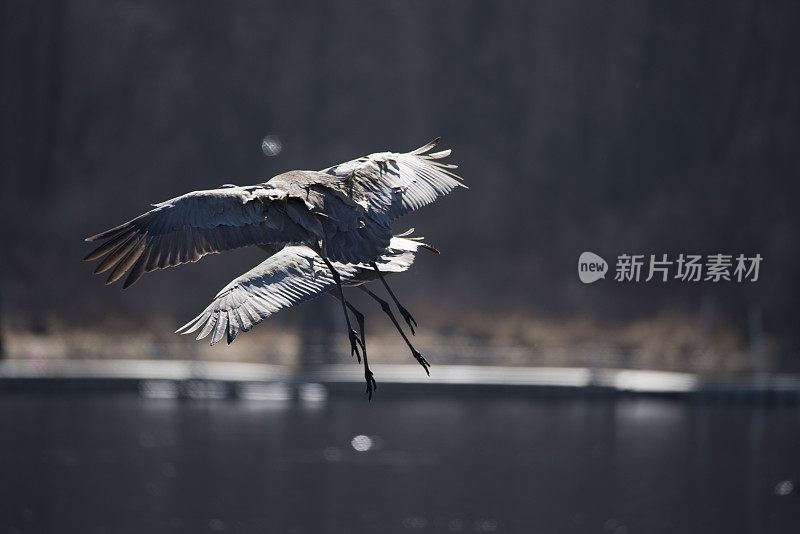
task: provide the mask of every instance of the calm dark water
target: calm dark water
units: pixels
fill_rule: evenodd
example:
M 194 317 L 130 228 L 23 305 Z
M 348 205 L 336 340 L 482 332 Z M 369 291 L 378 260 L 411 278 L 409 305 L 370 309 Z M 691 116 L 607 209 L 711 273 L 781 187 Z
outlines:
M 433 398 L 377 399 L 369 405 L 356 394 L 315 405 L 226 400 L 197 402 L 141 399 L 134 395 L 44 395 L 7 394 L 0 397 L 0 507 L 2 532 L 138 533 L 149 532 L 493 532 L 538 533 L 589 532 L 622 534 L 666 532 L 800 532 L 800 497 L 775 495 L 775 484 L 800 477 L 800 413 L 799 408 L 706 406 L 692 402 L 646 399 L 497 399 Z

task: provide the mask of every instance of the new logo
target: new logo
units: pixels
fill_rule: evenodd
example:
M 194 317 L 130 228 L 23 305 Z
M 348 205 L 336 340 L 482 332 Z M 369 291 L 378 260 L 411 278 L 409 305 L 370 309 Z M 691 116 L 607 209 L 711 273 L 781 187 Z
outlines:
M 581 254 L 578 261 L 578 275 L 581 281 L 586 284 L 592 283 L 600 279 L 604 279 L 608 269 L 608 264 L 603 258 L 596 254 L 587 251 Z

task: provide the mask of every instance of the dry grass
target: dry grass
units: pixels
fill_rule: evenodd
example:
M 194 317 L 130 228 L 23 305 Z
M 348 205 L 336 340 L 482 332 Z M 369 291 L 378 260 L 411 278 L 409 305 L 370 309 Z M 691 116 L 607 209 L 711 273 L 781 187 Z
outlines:
M 696 319 L 668 315 L 642 319 L 623 325 L 605 326 L 583 319 L 552 321 L 532 318 L 517 314 L 495 315 L 490 323 L 483 317 L 467 317 L 455 327 L 443 328 L 436 332 L 427 327 L 411 340 L 432 363 L 543 366 L 588 366 L 662 369 L 724 374 L 747 371 L 753 369 L 753 358 L 743 341 L 732 329 L 720 325 L 705 334 Z M 131 332 L 126 329 L 103 331 L 68 329 L 54 329 L 45 334 L 7 330 L 5 337 L 6 357 L 32 359 L 87 358 L 140 358 L 262 362 L 290 366 L 306 363 L 344 362 L 350 360 L 346 339 L 338 333 L 311 341 L 294 329 L 279 329 L 266 324 L 249 333 L 240 335 L 232 345 L 218 344 L 212 348 L 206 343 L 170 334 L 167 327 Z M 408 363 L 412 361 L 403 340 L 391 329 L 376 329 L 368 338 L 371 361 L 386 363 Z

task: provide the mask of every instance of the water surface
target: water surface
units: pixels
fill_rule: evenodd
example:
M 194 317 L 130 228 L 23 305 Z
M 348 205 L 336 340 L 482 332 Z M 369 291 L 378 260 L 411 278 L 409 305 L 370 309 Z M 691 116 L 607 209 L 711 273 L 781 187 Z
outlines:
M 13 394 L 0 396 L 0 473 L 0 523 L 6 532 L 276 532 L 299 533 L 336 532 L 607 532 L 612 533 L 701 532 L 742 533 L 800 532 L 800 497 L 775 495 L 776 483 L 800 478 L 800 412 L 796 407 L 724 406 L 685 401 L 638 398 L 598 399 L 524 399 L 437 397 L 378 398 L 370 404 L 358 396 L 332 396 L 324 403 L 152 400 L 129 394 Z

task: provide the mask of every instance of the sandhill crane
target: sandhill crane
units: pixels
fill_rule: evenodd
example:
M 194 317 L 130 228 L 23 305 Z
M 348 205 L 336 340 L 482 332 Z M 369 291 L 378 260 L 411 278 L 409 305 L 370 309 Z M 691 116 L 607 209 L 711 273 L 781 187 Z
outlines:
M 138 280 L 143 273 L 196 261 L 205 255 L 241 247 L 258 245 L 273 250 L 285 245 L 304 244 L 317 253 L 330 271 L 337 287 L 346 321 L 352 354 L 356 354 L 363 345 L 351 325 L 339 274 L 330 263 L 366 264 L 373 268 L 387 287 L 375 263 L 389 244 L 391 237 L 390 222 L 400 216 L 428 204 L 462 184 L 460 178 L 451 171 L 457 166 L 437 161 L 451 154 L 450 150 L 428 153 L 438 142 L 438 138 L 409 153 L 376 153 L 319 171 L 290 171 L 276 176 L 264 183 L 245 187 L 228 186 L 212 190 L 196 191 L 154 205 L 153 209 L 121 225 L 91 237 L 86 241 L 102 241 L 101 245 L 85 257 L 85 261 L 104 258 L 95 270 L 96 275 L 114 267 L 106 283 L 115 282 L 130 270 L 123 287 L 127 288 Z M 409 326 L 416 323 L 390 289 L 390 295 Z
M 211 335 L 211 345 L 217 344 L 225 336 L 229 344 L 235 339 L 239 331 L 249 331 L 252 327 L 281 310 L 318 297 L 326 293 L 339 297 L 333 290 L 336 286 L 333 276 L 319 255 L 308 246 L 286 246 L 249 271 L 233 280 L 219 292 L 203 312 L 175 332 L 186 335 L 201 330 L 197 336 L 199 340 Z M 346 286 L 357 286 L 380 304 L 382 310 L 387 314 L 414 356 L 429 375 L 429 363 L 414 347 L 402 329 L 387 302 L 362 285 L 379 277 L 376 271 L 367 264 L 344 264 L 333 261 L 333 267 L 340 275 L 342 284 Z M 412 264 L 419 246 L 438 253 L 436 249 L 422 242 L 420 237 L 408 238 L 410 232 L 391 238 L 389 245 L 381 256 L 375 262 L 382 273 L 394 273 L 406 271 Z M 366 392 L 370 399 L 377 385 L 369 368 L 366 347 L 364 343 L 363 360 L 367 388 Z M 361 339 L 365 344 L 364 315 L 348 302 L 347 306 L 355 316 L 359 327 Z

